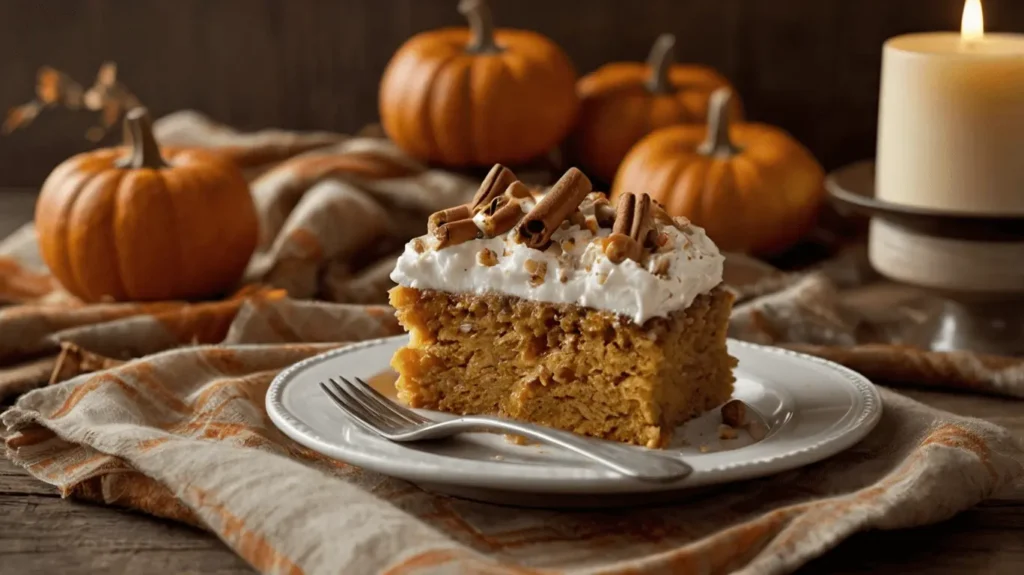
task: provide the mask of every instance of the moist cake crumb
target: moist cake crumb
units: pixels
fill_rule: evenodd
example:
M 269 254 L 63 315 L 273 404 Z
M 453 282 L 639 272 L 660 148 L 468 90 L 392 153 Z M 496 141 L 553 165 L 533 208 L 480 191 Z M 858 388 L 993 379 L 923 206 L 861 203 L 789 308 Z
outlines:
M 533 196 L 507 167 L 495 165 L 470 203 L 433 214 L 429 234 L 408 243 L 390 277 L 399 285 L 389 292 L 390 302 L 411 340 L 392 357 L 399 400 L 413 407 L 462 414 L 494 414 L 588 435 L 655 448 L 666 447 L 679 424 L 725 403 L 732 395 L 735 359 L 729 355 L 726 342 L 728 320 L 735 295 L 721 284 L 724 258 L 701 228 L 671 217 L 647 194 L 624 193 L 614 209 L 578 170 L 570 169 L 544 196 Z M 735 428 L 723 426 L 719 435 L 735 434 Z M 549 270 L 556 271 L 558 281 L 546 281 Z

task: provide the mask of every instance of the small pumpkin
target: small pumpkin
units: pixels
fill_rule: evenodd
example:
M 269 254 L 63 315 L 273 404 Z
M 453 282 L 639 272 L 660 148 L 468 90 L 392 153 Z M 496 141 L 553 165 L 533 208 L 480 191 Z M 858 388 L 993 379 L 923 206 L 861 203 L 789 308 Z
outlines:
M 462 0 L 458 9 L 469 20 L 469 28 L 445 28 L 418 34 L 401 46 L 387 66 L 380 85 L 379 104 L 382 125 L 389 138 L 409 154 L 424 160 L 454 167 L 462 167 L 524 162 L 548 152 L 565 138 L 571 129 L 578 110 L 578 101 L 575 91 L 576 73 L 567 55 L 551 40 L 532 31 L 494 28 L 488 7 L 483 0 Z
M 677 124 L 706 122 L 709 98 L 715 89 L 730 86 L 729 82 L 711 67 L 677 64 L 674 56 L 675 36 L 663 33 L 655 42 L 646 62 L 618 62 L 606 64 L 583 78 L 577 83 L 577 92 L 581 100 L 580 118 L 572 139 L 572 148 L 578 163 L 594 176 L 610 182 L 629 149 L 643 137 L 656 129 Z M 732 112 L 739 119 L 742 115 L 742 106 L 738 98 L 734 98 Z
M 238 166 L 212 152 L 191 149 L 161 150 L 153 136 L 150 118 L 144 109 L 136 108 L 126 115 L 126 133 L 130 133 L 130 146 L 100 149 L 74 156 L 57 167 L 44 182 L 36 205 L 35 220 L 42 258 L 64 288 L 86 302 L 196 299 L 221 295 L 234 287 L 244 272 L 258 239 L 258 220 L 248 185 Z
M 758 123 L 730 123 L 732 91 L 724 87 L 714 93 L 711 100 L 708 126 L 679 125 L 661 129 L 647 136 L 629 151 L 616 175 L 611 192 L 612 199 L 628 191 L 646 191 L 674 216 L 685 216 L 705 229 L 710 237 L 724 250 L 774 255 L 791 246 L 807 233 L 814 224 L 823 196 L 824 173 L 821 166 L 807 149 L 780 128 Z

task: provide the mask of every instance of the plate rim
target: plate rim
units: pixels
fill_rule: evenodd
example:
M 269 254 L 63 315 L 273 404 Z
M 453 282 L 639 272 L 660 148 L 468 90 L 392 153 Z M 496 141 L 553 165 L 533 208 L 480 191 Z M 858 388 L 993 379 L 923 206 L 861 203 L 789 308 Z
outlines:
M 585 492 L 594 494 L 668 491 L 766 476 L 812 464 L 842 452 L 856 444 L 872 431 L 881 419 L 883 407 L 877 386 L 860 373 L 832 361 L 789 349 L 769 346 L 728 338 L 728 343 L 759 353 L 773 354 L 813 363 L 830 370 L 844 379 L 858 394 L 863 403 L 861 411 L 844 424 L 832 429 L 813 443 L 781 453 L 741 459 L 699 470 L 677 482 L 656 484 L 611 474 L 589 477 L 523 477 L 514 487 L 510 487 L 508 474 L 482 472 L 471 477 L 451 472 L 445 474 L 416 465 L 404 465 L 388 457 L 353 449 L 340 440 L 328 440 L 284 407 L 283 397 L 286 388 L 301 373 L 312 366 L 369 348 L 407 339 L 408 333 L 358 342 L 312 356 L 283 369 L 271 382 L 266 395 L 265 408 L 273 424 L 289 438 L 321 454 L 369 470 L 414 482 L 532 493 L 564 493 L 579 492 L 582 484 L 586 484 Z M 480 460 L 476 462 L 483 468 L 507 463 Z M 419 451 L 423 456 L 445 459 L 456 459 L 448 456 Z M 842 423 L 848 415 L 835 423 Z

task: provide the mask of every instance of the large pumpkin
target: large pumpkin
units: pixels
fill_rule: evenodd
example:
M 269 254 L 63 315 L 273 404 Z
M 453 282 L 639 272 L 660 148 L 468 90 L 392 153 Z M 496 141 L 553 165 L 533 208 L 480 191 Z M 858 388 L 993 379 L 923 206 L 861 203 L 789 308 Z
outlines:
M 424 160 L 452 166 L 474 166 L 523 162 L 544 154 L 560 143 L 570 130 L 575 120 L 578 104 L 574 86 L 576 78 L 574 68 L 565 53 L 549 39 L 530 31 L 493 28 L 489 10 L 483 0 L 463 0 L 458 8 L 469 20 L 469 28 L 446 28 L 418 34 L 401 46 L 387 66 L 380 86 L 379 103 L 382 125 L 388 136 L 405 151 Z
M 220 295 L 233 288 L 240 279 L 255 247 L 258 234 L 257 217 L 246 180 L 237 166 L 213 153 L 196 150 L 161 150 L 153 137 L 150 120 L 144 109 L 134 109 L 126 117 L 126 133 L 131 133 L 131 147 L 106 148 L 74 156 L 57 167 L 44 182 L 37 204 L 35 218 L 41 255 L 53 274 L 69 292 L 86 301 L 195 299 Z
M 677 124 L 706 122 L 709 98 L 715 89 L 729 86 L 728 81 L 714 70 L 706 66 L 676 64 L 674 56 L 675 36 L 666 33 L 657 39 L 646 62 L 618 62 L 606 64 L 581 79 L 576 86 L 581 102 L 581 112 L 572 142 L 576 161 L 593 175 L 610 182 L 629 149 L 647 134 L 659 128 Z M 737 118 L 743 114 L 738 97 L 733 99 L 733 113 Z
M 626 156 L 614 181 L 612 199 L 628 191 L 647 192 L 674 216 L 684 216 L 701 226 L 722 249 L 769 255 L 785 250 L 806 234 L 813 225 L 823 197 L 823 169 L 808 150 L 781 129 L 763 124 L 730 124 L 729 117 L 731 90 L 719 89 L 712 97 L 708 126 L 677 126 L 660 129 L 641 140 Z

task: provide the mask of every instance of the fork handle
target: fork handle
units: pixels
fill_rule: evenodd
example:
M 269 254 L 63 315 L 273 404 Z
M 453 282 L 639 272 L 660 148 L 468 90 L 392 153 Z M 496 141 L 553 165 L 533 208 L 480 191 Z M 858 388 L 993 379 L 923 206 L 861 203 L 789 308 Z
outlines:
M 645 481 L 668 482 L 679 480 L 691 474 L 694 469 L 680 458 L 669 452 L 661 453 L 619 443 L 582 436 L 574 433 L 512 420 L 475 416 L 467 416 L 439 423 L 436 428 L 440 435 L 448 435 L 456 431 L 461 432 L 479 431 L 498 432 L 519 435 L 541 442 L 561 447 L 605 466 L 621 474 Z

